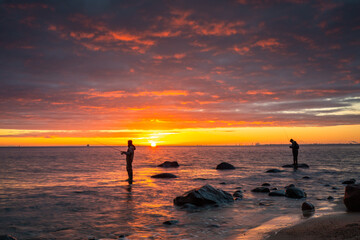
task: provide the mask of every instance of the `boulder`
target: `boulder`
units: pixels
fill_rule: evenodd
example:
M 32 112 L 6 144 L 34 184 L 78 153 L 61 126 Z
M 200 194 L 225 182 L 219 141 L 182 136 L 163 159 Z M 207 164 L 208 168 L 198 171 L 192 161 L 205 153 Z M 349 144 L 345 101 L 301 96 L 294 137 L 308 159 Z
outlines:
M 286 190 L 285 196 L 289 198 L 295 198 L 297 199 L 306 198 L 306 193 L 302 190 L 300 188 L 294 187 L 288 187 Z
M 177 176 L 173 174 L 169 173 L 163 173 L 159 174 L 151 176 L 151 178 L 177 178 Z
M 347 185 L 345 189 L 344 202 L 345 205 L 348 211 L 360 211 L 360 184 L 354 184 L 350 185 Z
M 250 190 L 253 192 L 257 192 L 266 193 L 270 192 L 270 189 L 266 187 L 257 187 L 257 188 Z
M 283 170 L 275 169 L 270 169 L 265 172 L 267 173 L 274 173 L 285 172 Z
M 297 168 L 309 168 L 309 165 L 302 163 L 304 164 L 299 164 L 298 163 Z M 294 168 L 295 167 L 294 164 L 287 164 L 282 166 L 284 168 Z
M 216 189 L 210 185 L 207 184 L 200 188 L 191 190 L 185 193 L 181 196 L 176 197 L 174 200 L 174 204 L 178 206 L 182 206 L 186 204 L 191 204 L 196 206 L 217 205 L 234 202 L 234 200 L 231 194 L 225 191 L 218 189 Z
M 171 161 L 173 162 L 169 161 L 165 161 L 165 162 L 157 166 L 159 167 L 170 168 L 174 168 L 179 167 L 179 165 L 177 161 Z
M 283 190 L 274 190 L 276 191 L 271 191 L 269 194 L 269 196 L 285 196 L 285 191 Z
M 314 205 L 309 202 L 303 202 L 302 207 L 302 211 L 315 211 L 315 209 Z
M 354 179 L 348 179 L 350 180 L 346 180 L 341 183 L 343 184 L 355 184 L 356 180 Z
M 236 168 L 232 165 L 228 163 L 224 162 L 220 163 L 219 165 L 217 165 L 216 169 L 219 170 L 232 170 Z

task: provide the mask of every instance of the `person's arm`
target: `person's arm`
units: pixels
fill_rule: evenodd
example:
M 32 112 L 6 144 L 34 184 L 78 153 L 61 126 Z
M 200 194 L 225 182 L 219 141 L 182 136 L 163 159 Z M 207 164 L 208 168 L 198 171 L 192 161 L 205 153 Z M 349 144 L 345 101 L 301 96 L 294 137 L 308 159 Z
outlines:
M 134 151 L 133 147 L 129 147 L 127 151 L 126 152 L 124 151 L 123 150 L 121 154 L 124 154 L 128 156 L 129 155 L 133 154 L 134 152 Z

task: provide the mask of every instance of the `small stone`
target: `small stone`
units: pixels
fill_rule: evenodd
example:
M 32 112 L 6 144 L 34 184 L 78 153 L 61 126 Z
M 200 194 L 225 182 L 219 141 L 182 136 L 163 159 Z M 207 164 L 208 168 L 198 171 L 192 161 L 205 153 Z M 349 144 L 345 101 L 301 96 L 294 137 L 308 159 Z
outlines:
M 217 165 L 216 169 L 219 170 L 231 170 L 236 169 L 234 166 L 226 162 L 224 162 L 220 163 L 219 165 Z
M 272 190 L 278 190 L 278 188 L 276 187 L 272 188 L 270 189 Z
M 158 166 L 158 167 L 171 168 L 175 168 L 179 167 L 179 165 L 177 161 L 171 161 L 173 162 L 169 161 L 165 161 L 165 162 L 159 165 Z
M 294 184 L 290 184 L 287 186 L 285 186 L 285 189 L 292 187 L 296 187 L 295 186 Z
M 226 185 L 226 182 L 222 182 L 218 184 L 225 185 Z
M 253 192 L 257 192 L 266 193 L 270 192 L 270 189 L 266 187 L 257 187 L 257 188 L 250 190 Z
M 276 173 L 285 172 L 283 170 L 275 169 L 270 169 L 265 172 L 267 173 Z
M 177 178 L 177 176 L 173 174 L 169 173 L 163 173 L 159 174 L 151 176 L 151 178 Z
M 16 240 L 16 238 L 11 236 L 12 235 L 0 235 L 0 240 Z
M 315 211 L 315 209 L 314 205 L 309 202 L 303 202 L 302 207 L 302 211 Z
M 343 181 L 342 184 L 355 184 L 356 180 L 354 179 L 348 179 L 350 180 Z
M 162 223 L 165 225 L 174 225 L 178 223 L 180 221 L 176 220 L 169 220 Z
M 237 198 L 238 200 L 238 198 L 242 199 L 243 195 L 243 192 L 240 190 L 236 190 L 238 191 L 234 192 L 233 197 Z
M 271 191 L 269 194 L 269 196 L 285 196 L 286 194 L 284 190 L 274 190 L 276 191 Z
M 268 183 L 263 183 L 262 186 L 270 186 L 270 184 Z
M 290 187 L 286 189 L 286 197 L 291 198 L 301 199 L 302 198 L 306 198 L 306 193 L 302 190 L 299 188 L 294 187 Z
M 303 179 L 310 179 L 310 177 L 308 176 L 304 176 Z
M 334 200 L 334 197 L 330 196 L 326 199 L 330 201 Z

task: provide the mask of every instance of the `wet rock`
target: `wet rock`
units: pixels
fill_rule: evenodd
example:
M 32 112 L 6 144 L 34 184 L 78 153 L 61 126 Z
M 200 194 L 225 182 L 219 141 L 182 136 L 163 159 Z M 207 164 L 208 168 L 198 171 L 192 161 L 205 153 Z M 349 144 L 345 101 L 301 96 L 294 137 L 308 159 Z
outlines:
M 310 177 L 308 176 L 304 176 L 303 179 L 310 179 Z
M 285 191 L 283 190 L 274 190 L 276 191 L 271 191 L 269 194 L 269 196 L 285 196 Z
M 175 168 L 179 167 L 179 165 L 177 161 L 165 161 L 165 162 L 159 165 L 158 166 L 158 167 L 171 168 Z
M 302 163 L 304 164 L 299 164 L 298 163 L 297 168 L 309 168 L 309 165 Z M 287 164 L 285 165 L 281 166 L 284 168 L 294 168 L 294 164 Z
M 285 196 L 289 198 L 295 198 L 297 199 L 306 198 L 306 194 L 302 189 L 294 187 L 288 187 L 286 190 Z
M 332 201 L 334 200 L 334 197 L 330 196 L 327 198 L 327 200 Z
M 180 221 L 176 220 L 169 220 L 162 223 L 165 225 L 175 225 Z
M 334 190 L 338 190 L 340 188 L 334 187 L 331 188 Z
M 240 190 L 238 190 L 234 192 L 233 197 L 237 198 L 238 200 L 238 198 L 242 199 L 243 197 L 243 192 Z
M 290 184 L 287 186 L 285 186 L 285 189 L 292 187 L 296 187 L 295 186 L 294 184 Z
M 0 240 L 16 240 L 16 238 L 9 235 L 0 235 Z
M 315 209 L 314 205 L 309 202 L 303 202 L 302 207 L 302 211 L 315 211 Z
M 257 188 L 250 190 L 253 192 L 257 192 L 266 193 L 270 192 L 270 189 L 266 187 L 257 187 Z
M 226 185 L 226 182 L 222 182 L 218 184 L 225 185 Z
M 270 186 L 270 184 L 268 183 L 263 183 L 262 186 Z
M 275 169 L 270 169 L 265 172 L 267 173 L 276 173 L 285 172 L 283 170 Z
M 348 179 L 350 180 L 346 180 L 341 183 L 343 184 L 355 184 L 356 180 L 354 179 Z
M 177 178 L 177 176 L 173 174 L 169 173 L 163 173 L 159 174 L 151 176 L 151 178 Z
M 232 165 L 226 162 L 223 162 L 221 163 L 218 165 L 217 165 L 216 169 L 219 170 L 232 170 L 236 168 Z
M 219 205 L 221 204 L 234 202 L 234 200 L 231 194 L 225 191 L 218 189 L 216 189 L 210 185 L 207 184 L 200 188 L 191 190 L 185 193 L 181 196 L 176 197 L 174 200 L 174 204 L 178 206 L 182 206 L 186 204 L 190 204 L 198 206 L 215 205 Z
M 347 185 L 345 189 L 344 202 L 345 205 L 348 211 L 360 211 L 360 184 L 354 184 L 350 185 Z
M 278 188 L 276 187 L 270 189 L 272 190 L 275 191 L 273 190 L 278 190 Z

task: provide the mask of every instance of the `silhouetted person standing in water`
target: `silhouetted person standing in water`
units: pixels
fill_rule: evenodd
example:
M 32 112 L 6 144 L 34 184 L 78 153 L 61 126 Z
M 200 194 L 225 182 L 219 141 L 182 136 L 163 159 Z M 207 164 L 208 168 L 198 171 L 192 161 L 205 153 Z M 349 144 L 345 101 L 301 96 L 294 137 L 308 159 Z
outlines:
M 132 140 L 129 140 L 128 143 L 128 147 L 127 151 L 121 151 L 121 155 L 125 154 L 126 156 L 126 167 L 128 174 L 128 181 L 131 182 L 133 181 L 133 175 L 132 164 L 134 157 L 134 152 L 136 149 L 137 148 L 133 145 Z
M 293 159 L 294 163 L 294 168 L 297 168 L 298 164 L 298 152 L 299 146 L 296 141 L 295 141 L 292 139 L 290 139 L 290 141 L 292 144 L 292 145 L 288 147 L 292 148 Z

